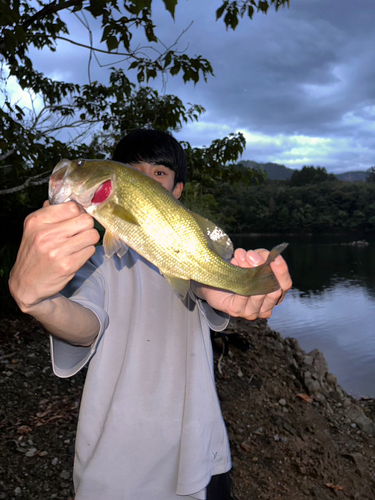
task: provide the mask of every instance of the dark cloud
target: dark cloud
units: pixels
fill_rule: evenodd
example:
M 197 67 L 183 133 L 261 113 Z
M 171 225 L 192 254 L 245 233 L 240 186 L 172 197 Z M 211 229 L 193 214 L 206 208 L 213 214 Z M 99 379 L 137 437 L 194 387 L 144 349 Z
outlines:
M 322 165 L 331 170 L 365 169 L 374 164 L 375 98 L 375 5 L 373 0 L 290 0 L 290 8 L 282 8 L 276 14 L 272 7 L 267 15 L 255 14 L 253 20 L 243 19 L 235 32 L 227 31 L 222 20 L 215 22 L 215 10 L 220 4 L 216 1 L 180 0 L 177 6 L 175 23 L 160 3 L 155 1 L 155 20 L 158 35 L 166 45 L 172 44 L 192 20 L 194 24 L 180 40 L 179 48 L 191 55 L 201 54 L 212 62 L 215 74 L 207 83 L 183 84 L 180 77 L 167 78 L 166 92 L 176 94 L 186 102 L 203 104 L 207 111 L 200 123 L 185 127 L 178 137 L 198 146 L 231 132 L 242 130 L 249 139 L 245 157 L 260 161 L 278 161 L 299 169 L 304 164 Z M 82 83 L 87 81 L 87 53 L 65 43 L 56 54 L 38 53 L 39 67 L 65 79 Z M 106 81 L 107 69 L 91 64 L 91 78 Z M 88 35 L 77 20 L 73 31 L 86 43 Z M 159 80 L 155 85 L 160 91 L 164 88 Z

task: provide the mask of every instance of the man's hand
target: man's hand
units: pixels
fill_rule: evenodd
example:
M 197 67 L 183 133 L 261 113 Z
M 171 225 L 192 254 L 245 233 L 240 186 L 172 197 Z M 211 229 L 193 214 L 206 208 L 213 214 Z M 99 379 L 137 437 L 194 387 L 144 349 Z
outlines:
M 205 300 L 215 309 L 226 313 L 233 317 L 240 317 L 249 320 L 254 320 L 258 318 L 267 318 L 271 316 L 274 306 L 281 303 L 286 293 L 292 287 L 292 281 L 285 260 L 280 255 L 271 263 L 271 267 L 280 285 L 280 290 L 266 295 L 245 296 L 234 294 L 234 293 L 198 284 L 194 285 L 194 291 L 197 295 Z M 231 264 L 241 267 L 246 268 L 259 266 L 266 261 L 269 251 L 262 249 L 246 251 L 240 248 L 235 251 Z
M 33 310 L 45 299 L 49 298 L 60 292 L 80 268 L 95 253 L 95 245 L 99 240 L 99 234 L 94 228 L 94 220 L 80 206 L 72 202 L 51 206 L 46 201 L 43 208 L 29 215 L 25 220 L 23 236 L 16 261 L 10 275 L 9 284 L 10 291 L 22 311 L 33 315 Z

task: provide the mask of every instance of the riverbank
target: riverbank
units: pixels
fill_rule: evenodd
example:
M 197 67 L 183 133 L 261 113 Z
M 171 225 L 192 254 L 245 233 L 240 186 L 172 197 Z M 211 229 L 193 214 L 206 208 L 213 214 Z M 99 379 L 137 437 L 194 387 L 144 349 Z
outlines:
M 284 499 L 289 500 L 320 499 L 350 499 L 373 500 L 375 496 L 375 428 L 374 424 L 375 404 L 373 400 L 356 401 L 341 389 L 333 375 L 329 373 L 323 356 L 318 350 L 306 355 L 294 339 L 284 339 L 269 328 L 266 321 L 249 322 L 233 319 L 227 332 L 236 334 L 229 343 L 221 339 L 215 340 L 215 359 L 217 388 L 230 439 L 233 459 L 233 487 L 236 500 Z M 67 500 L 73 496 L 71 478 L 74 450 L 74 440 L 84 372 L 70 379 L 58 379 L 52 374 L 47 339 L 37 324 L 28 318 L 17 320 L 2 320 L 0 326 L 0 500 L 42 500 L 50 499 Z

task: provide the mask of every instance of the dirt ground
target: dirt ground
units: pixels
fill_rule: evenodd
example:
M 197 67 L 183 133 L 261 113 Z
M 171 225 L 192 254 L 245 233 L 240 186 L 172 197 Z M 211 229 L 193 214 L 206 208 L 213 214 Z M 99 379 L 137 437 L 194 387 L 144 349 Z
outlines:
M 217 388 L 230 439 L 233 459 L 233 493 L 236 500 L 258 500 L 350 499 L 375 500 L 375 423 L 375 400 L 354 400 L 339 387 L 334 376 L 329 374 L 323 355 L 317 351 L 307 354 L 301 350 L 294 339 L 285 339 L 270 329 L 265 321 L 249 322 L 233 319 L 227 332 L 233 335 L 214 339 Z M 59 379 L 52 374 L 47 339 L 33 320 L 25 317 L 17 320 L 2 319 L 0 326 L 0 499 L 45 500 L 49 499 L 72 500 L 72 471 L 75 433 L 81 392 L 85 374 L 81 373 L 70 379 Z

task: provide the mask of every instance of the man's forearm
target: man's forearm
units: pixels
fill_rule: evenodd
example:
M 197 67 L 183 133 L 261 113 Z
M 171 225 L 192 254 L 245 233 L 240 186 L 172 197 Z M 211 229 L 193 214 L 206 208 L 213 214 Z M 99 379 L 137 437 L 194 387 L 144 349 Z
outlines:
M 99 333 L 100 325 L 98 318 L 91 310 L 86 308 L 80 304 L 76 303 L 61 295 L 62 294 L 58 294 L 53 297 L 42 301 L 31 308 L 27 313 L 34 317 L 51 334 L 72 344 L 79 345 L 88 346 L 92 344 Z

